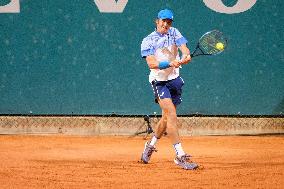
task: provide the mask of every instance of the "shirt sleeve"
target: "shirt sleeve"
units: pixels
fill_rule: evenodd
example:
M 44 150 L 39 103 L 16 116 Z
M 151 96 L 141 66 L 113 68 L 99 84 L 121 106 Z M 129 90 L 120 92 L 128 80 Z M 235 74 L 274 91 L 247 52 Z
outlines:
M 175 41 L 177 46 L 181 46 L 182 44 L 186 44 L 188 42 L 186 38 L 183 36 L 182 35 L 179 31 L 179 30 L 175 28 L 174 31 L 174 35 Z
M 153 55 L 154 53 L 153 42 L 150 37 L 145 37 L 147 38 L 144 38 L 141 44 L 141 54 L 142 58 L 144 58 L 150 55 Z

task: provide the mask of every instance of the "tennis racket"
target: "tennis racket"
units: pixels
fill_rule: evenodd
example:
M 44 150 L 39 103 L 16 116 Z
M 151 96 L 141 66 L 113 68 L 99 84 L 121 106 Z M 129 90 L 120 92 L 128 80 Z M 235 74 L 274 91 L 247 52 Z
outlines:
M 204 34 L 199 40 L 197 45 L 195 49 L 191 55 L 191 57 L 196 57 L 202 55 L 215 55 L 219 54 L 225 50 L 227 46 L 227 40 L 223 33 L 217 30 L 213 30 Z

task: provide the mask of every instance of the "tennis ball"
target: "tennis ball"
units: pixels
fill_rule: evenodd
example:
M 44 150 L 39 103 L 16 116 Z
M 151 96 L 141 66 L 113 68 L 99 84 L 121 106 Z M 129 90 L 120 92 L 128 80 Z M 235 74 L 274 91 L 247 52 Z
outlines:
M 224 48 L 224 44 L 220 42 L 219 41 L 216 45 L 216 48 L 219 50 L 223 50 Z

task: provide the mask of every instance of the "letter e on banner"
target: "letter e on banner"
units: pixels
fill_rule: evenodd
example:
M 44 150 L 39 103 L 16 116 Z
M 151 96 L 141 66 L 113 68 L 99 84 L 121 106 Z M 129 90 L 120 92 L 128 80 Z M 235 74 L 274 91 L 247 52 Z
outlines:
M 19 0 L 11 0 L 9 4 L 2 6 L 0 6 L 0 13 L 20 13 L 20 4 Z
M 255 4 L 257 0 L 238 0 L 236 4 L 234 6 L 230 7 L 225 6 L 222 1 L 223 0 L 203 0 L 203 1 L 207 7 L 215 11 L 220 13 L 233 14 L 242 12 L 246 11 L 251 8 Z

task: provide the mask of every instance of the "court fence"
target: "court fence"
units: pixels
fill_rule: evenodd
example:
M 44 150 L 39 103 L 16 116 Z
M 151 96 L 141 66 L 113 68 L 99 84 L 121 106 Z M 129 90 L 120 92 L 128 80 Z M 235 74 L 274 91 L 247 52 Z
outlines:
M 141 136 L 146 137 L 152 133 L 161 117 L 157 115 L 135 115 L 84 115 L 86 116 L 78 115 L 18 115 L 0 115 L 0 134 L 29 134 L 40 135 L 48 134 L 71 135 L 88 135 L 101 136 L 105 135 L 118 136 Z M 179 116 L 178 121 L 179 135 L 184 136 L 221 135 L 255 135 L 278 134 L 284 134 L 284 116 L 215 116 L 193 115 L 187 116 Z

